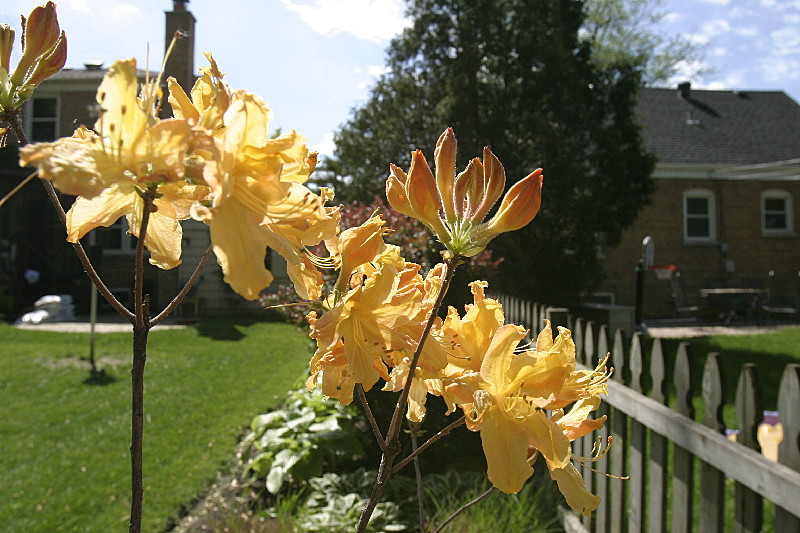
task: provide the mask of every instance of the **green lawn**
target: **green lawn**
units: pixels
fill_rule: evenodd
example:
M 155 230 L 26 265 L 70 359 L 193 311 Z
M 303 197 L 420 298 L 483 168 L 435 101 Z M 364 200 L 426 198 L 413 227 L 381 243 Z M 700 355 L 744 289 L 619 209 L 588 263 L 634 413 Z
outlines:
M 131 335 L 123 333 L 98 335 L 96 355 L 110 380 L 89 377 L 88 335 L 18 330 L 4 324 L 0 326 L 0 443 L 0 529 L 5 532 L 40 532 L 60 531 L 103 532 L 126 531 L 129 512 L 130 359 Z M 279 403 L 307 367 L 310 354 L 309 339 L 293 325 L 230 319 L 206 321 L 197 328 L 151 332 L 145 380 L 144 482 L 145 500 L 143 531 L 163 531 L 175 514 L 197 497 L 233 453 L 236 440 L 254 416 Z
M 742 365 L 746 363 L 753 363 L 756 368 L 763 410 L 777 410 L 777 396 L 782 375 L 787 364 L 800 363 L 800 327 L 791 327 L 766 333 L 749 335 L 719 335 L 686 339 L 682 339 L 689 343 L 690 362 L 694 384 L 695 405 L 697 410 L 703 408 L 700 402 L 702 375 L 707 354 L 711 352 L 720 352 L 720 368 L 726 406 L 723 415 L 727 427 L 732 428 L 738 427 L 734 410 L 735 392 Z M 667 365 L 667 372 L 670 380 L 674 366 L 674 356 L 680 339 L 665 339 L 662 344 Z M 702 410 L 696 414 L 698 419 L 702 419 Z

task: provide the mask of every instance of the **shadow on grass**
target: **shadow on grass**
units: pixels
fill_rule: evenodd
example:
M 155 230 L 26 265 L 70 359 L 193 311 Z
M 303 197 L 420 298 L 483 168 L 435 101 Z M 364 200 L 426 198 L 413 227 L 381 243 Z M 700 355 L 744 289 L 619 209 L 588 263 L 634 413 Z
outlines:
M 197 326 L 197 330 L 199 334 L 217 340 L 239 341 L 245 338 L 246 334 L 241 331 L 241 328 L 245 328 L 259 322 L 271 321 L 262 315 L 240 315 L 234 316 L 208 318 L 200 320 Z
M 86 385 L 100 386 L 104 386 L 109 385 L 116 382 L 117 380 L 113 375 L 109 374 L 103 369 L 98 370 L 94 369 L 90 369 L 89 376 L 81 382 Z

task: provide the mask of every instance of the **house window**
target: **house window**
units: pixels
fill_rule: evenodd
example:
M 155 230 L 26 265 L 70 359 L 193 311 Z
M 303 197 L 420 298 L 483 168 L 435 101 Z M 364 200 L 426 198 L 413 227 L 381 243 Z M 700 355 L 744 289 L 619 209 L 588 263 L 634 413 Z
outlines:
M 58 108 L 58 100 L 54 97 L 49 97 L 45 98 L 33 98 L 29 107 L 30 122 L 29 127 L 31 142 L 45 142 L 54 141 L 58 136 L 57 126 Z
M 715 199 L 714 194 L 710 191 L 702 189 L 695 189 L 684 192 L 683 200 L 684 222 L 684 240 L 688 242 L 707 242 L 716 240 L 715 209 Z
M 761 210 L 762 230 L 763 234 L 768 235 L 791 234 L 794 230 L 792 197 L 789 192 L 780 190 L 768 190 L 761 193 Z
M 135 253 L 136 242 L 135 238 L 127 233 L 128 229 L 127 219 L 122 217 L 110 226 L 106 228 L 98 228 L 97 239 L 97 243 L 102 247 L 104 251 L 120 253 Z

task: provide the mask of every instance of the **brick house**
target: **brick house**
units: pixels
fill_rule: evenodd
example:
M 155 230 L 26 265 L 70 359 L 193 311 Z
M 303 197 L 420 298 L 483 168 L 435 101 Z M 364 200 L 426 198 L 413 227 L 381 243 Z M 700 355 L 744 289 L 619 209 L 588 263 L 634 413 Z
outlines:
M 635 267 L 642 254 L 642 239 L 651 235 L 655 244 L 655 264 L 675 264 L 679 283 L 657 279 L 653 271 L 645 274 L 643 317 L 647 318 L 675 316 L 675 287 L 682 288 L 691 304 L 704 304 L 699 294 L 700 288 L 720 286 L 737 287 L 750 286 L 770 289 L 770 297 L 797 306 L 798 280 L 800 273 L 800 238 L 794 198 L 800 198 L 800 105 L 781 91 L 727 91 L 693 90 L 689 83 L 681 83 L 677 90 L 650 88 L 641 90 L 637 108 L 647 149 L 657 155 L 658 163 L 654 175 L 656 191 L 633 225 L 625 233 L 619 246 L 602 250 L 607 279 L 598 290 L 618 305 L 635 305 Z
M 79 313 L 87 313 L 91 287 L 72 248 L 65 243 L 64 231 L 40 184 L 32 182 L 16 194 L 0 211 L 0 318 L 13 319 L 44 294 L 71 294 Z M 93 125 L 97 117 L 96 91 L 107 70 L 98 62 L 86 62 L 83 69 L 65 69 L 41 84 L 23 110 L 25 129 L 32 142 L 44 142 L 70 135 L 80 124 Z M 127 235 L 127 221 L 123 218 L 111 227 L 92 231 L 82 242 L 107 285 L 124 304 L 131 305 L 135 238 Z M 152 309 L 157 310 L 166 305 L 179 289 L 179 284 L 190 277 L 198 261 L 209 244 L 208 231 L 204 224 L 190 220 L 184 222 L 183 263 L 177 268 L 167 271 L 147 266 L 145 289 L 151 295 Z M 188 90 L 194 83 L 194 47 L 195 19 L 182 0 L 174 0 L 172 10 L 165 13 L 165 49 L 177 30 L 184 34 L 177 42 L 167 64 L 164 77 L 173 76 Z M 206 313 L 228 312 L 232 307 L 248 306 L 246 302 L 232 292 L 222 280 L 222 273 L 215 260 L 211 257 L 194 295 L 204 302 Z M 17 166 L 17 151 L 10 138 L 9 147 L 0 150 L 0 198 L 31 172 Z M 286 280 L 285 264 L 269 258 L 278 281 Z M 25 279 L 25 271 L 39 272 L 39 280 L 31 283 Z M 61 197 L 66 210 L 71 205 L 73 197 Z M 139 70 L 140 79 L 144 82 L 147 72 Z

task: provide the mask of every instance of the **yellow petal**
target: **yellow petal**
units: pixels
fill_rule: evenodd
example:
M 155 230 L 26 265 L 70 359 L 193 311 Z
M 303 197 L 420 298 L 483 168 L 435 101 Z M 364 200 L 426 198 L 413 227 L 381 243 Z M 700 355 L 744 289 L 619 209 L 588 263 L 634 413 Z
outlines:
M 501 414 L 497 407 L 492 407 L 484 415 L 480 432 L 482 444 L 488 467 L 488 478 L 496 488 L 507 494 L 514 494 L 519 492 L 528 478 L 533 474 L 533 469 L 528 463 L 528 446 L 525 432 L 521 425 Z
M 206 221 L 209 226 L 215 254 L 224 273 L 224 279 L 234 291 L 250 301 L 258 298 L 260 291 L 271 284 L 273 276 L 264 266 L 266 251 L 266 241 L 263 234 L 259 229 L 260 217 L 247 209 L 233 197 L 222 207 L 214 210 L 213 219 Z
M 90 199 L 78 197 L 67 213 L 67 240 L 73 243 L 77 242 L 90 231 L 98 227 L 107 227 L 112 225 L 121 217 L 129 213 L 133 212 L 138 195 L 132 187 L 127 187 L 127 192 L 116 185 L 103 191 L 100 195 Z
M 552 478 L 555 479 L 561 492 L 565 497 L 566 501 L 573 510 L 586 516 L 591 516 L 591 513 L 600 505 L 601 498 L 591 493 L 586 489 L 583 478 L 574 466 L 571 463 L 564 468 L 555 469 L 550 472 Z
M 528 442 L 541 453 L 551 468 L 562 468 L 569 464 L 571 455 L 571 446 L 561 427 L 550 419 L 540 410 L 535 410 L 525 421 L 524 427 L 527 431 Z
M 494 335 L 480 368 L 481 378 L 490 385 L 490 393 L 495 394 L 502 393 L 510 381 L 507 374 L 516 347 L 525 334 L 520 328 L 512 324 L 508 324 L 499 328 Z

